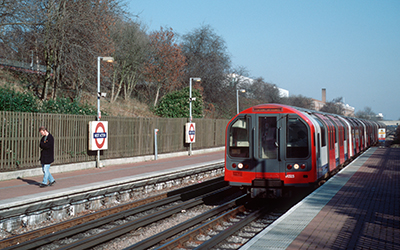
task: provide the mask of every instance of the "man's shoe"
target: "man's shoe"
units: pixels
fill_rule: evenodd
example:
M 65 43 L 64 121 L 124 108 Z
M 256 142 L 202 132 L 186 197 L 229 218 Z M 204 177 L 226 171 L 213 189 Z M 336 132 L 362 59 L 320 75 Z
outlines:
M 41 188 L 47 187 L 49 185 L 41 183 L 39 186 Z
M 51 186 L 55 184 L 57 182 L 55 180 L 48 185 Z

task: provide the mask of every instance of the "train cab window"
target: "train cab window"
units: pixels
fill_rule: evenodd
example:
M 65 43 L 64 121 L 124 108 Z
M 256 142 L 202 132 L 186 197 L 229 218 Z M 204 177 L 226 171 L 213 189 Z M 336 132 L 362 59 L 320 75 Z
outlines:
M 309 135 L 307 127 L 302 121 L 297 118 L 288 118 L 287 134 L 287 138 L 286 153 L 287 158 L 306 158 L 309 154 L 309 143 L 308 139 Z
M 248 158 L 249 156 L 249 145 L 250 145 L 249 141 L 248 122 L 243 118 L 244 119 L 239 119 L 233 123 L 229 130 L 229 152 L 230 156 L 235 157 L 239 157 Z
M 276 138 L 277 138 L 277 121 L 276 117 L 260 117 L 259 120 L 259 151 L 260 149 L 259 156 L 260 158 L 271 159 L 276 159 L 277 157 L 277 150 L 278 150 Z

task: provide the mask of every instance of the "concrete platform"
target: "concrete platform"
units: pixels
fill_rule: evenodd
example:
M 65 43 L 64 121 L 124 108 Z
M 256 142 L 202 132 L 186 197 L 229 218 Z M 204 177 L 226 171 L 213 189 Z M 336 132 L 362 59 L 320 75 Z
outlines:
M 39 189 L 39 185 L 43 179 L 43 175 L 27 177 L 22 177 L 9 180 L 0 181 L 0 209 L 7 208 L 11 204 L 22 203 L 37 200 L 42 200 L 68 193 L 73 194 L 97 186 L 118 184 L 125 181 L 155 175 L 165 174 L 182 169 L 195 168 L 206 164 L 223 163 L 224 159 L 224 151 L 219 148 L 216 151 L 208 152 L 201 151 L 193 152 L 192 156 L 180 156 L 170 155 L 172 157 L 162 156 L 157 160 L 119 164 L 108 163 L 106 167 L 100 168 L 93 168 L 57 173 L 52 172 L 52 166 L 50 170 L 56 181 L 55 185 Z
M 243 246 L 240 249 L 328 249 L 400 249 L 400 148 L 375 148 L 370 149 L 323 185 Z

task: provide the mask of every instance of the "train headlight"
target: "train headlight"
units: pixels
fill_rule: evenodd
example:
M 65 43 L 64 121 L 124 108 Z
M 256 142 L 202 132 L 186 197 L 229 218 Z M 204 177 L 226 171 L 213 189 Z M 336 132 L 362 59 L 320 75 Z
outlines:
M 236 164 L 234 162 L 232 165 L 232 168 L 236 168 Z
M 290 164 L 288 164 L 287 167 L 288 170 L 291 170 L 292 169 L 292 165 Z
M 306 165 L 305 164 L 301 164 L 300 168 L 303 169 L 307 168 L 306 167 Z
M 244 165 L 242 164 L 244 163 L 239 163 L 238 166 L 239 169 L 242 169 Z
M 299 169 L 299 165 L 298 164 L 294 164 L 294 169 L 297 169 L 295 170 Z

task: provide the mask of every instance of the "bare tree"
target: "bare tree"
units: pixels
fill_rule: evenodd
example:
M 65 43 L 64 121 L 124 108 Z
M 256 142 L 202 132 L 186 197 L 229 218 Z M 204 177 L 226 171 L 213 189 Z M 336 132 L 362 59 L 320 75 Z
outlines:
M 33 51 L 37 57 L 39 53 L 39 48 L 38 43 L 40 43 L 40 37 L 38 34 L 40 25 L 43 23 L 43 7 L 38 1 L 30 0 L 25 1 L 3 0 L 0 4 L 0 53 L 1 57 L 26 62 L 28 60 L 33 58 Z
M 266 83 L 262 77 L 260 77 L 254 80 L 254 81 L 248 88 L 251 95 L 250 97 L 253 98 L 262 103 L 280 103 L 281 101 L 279 90 L 276 85 L 268 83 Z
M 36 57 L 36 62 L 46 66 L 46 74 L 42 89 L 41 99 L 45 99 L 49 97 L 56 98 L 58 89 L 64 89 L 63 94 L 76 98 L 80 96 L 81 90 L 88 84 L 95 81 L 96 73 L 96 56 L 109 56 L 114 52 L 114 48 L 109 31 L 114 24 L 116 17 L 122 13 L 119 7 L 119 0 L 97 1 L 98 0 L 82 1 L 61 0 L 17 1 L 5 0 L 0 3 L 0 30 L 1 50 L 6 52 L 15 59 L 26 61 L 26 58 L 33 58 L 34 53 Z M 102 70 L 108 70 L 106 65 Z
M 181 85 L 180 79 L 183 74 L 183 71 L 186 64 L 185 61 L 185 57 L 182 53 L 181 46 L 175 42 L 175 35 L 171 29 L 164 30 L 162 27 L 161 30 L 150 34 L 150 53 L 149 58 L 145 64 L 144 69 L 144 73 L 148 82 L 154 84 L 156 88 L 156 95 L 154 101 L 154 106 L 156 106 L 160 95 L 160 90 L 164 89 L 167 93 L 176 89 Z
M 187 63 L 185 80 L 189 80 L 190 77 L 200 77 L 203 90 L 203 94 L 206 102 L 213 103 L 220 106 L 232 105 L 231 102 L 225 104 L 224 100 L 227 93 L 234 92 L 235 90 L 228 86 L 226 81 L 230 68 L 231 62 L 224 39 L 216 34 L 214 30 L 209 25 L 205 25 L 190 32 L 182 37 L 183 52 L 186 58 Z
M 313 103 L 312 99 L 301 95 L 295 95 L 286 98 L 282 98 L 282 103 L 285 104 L 293 106 L 298 107 L 309 109 L 313 109 Z
M 320 110 L 320 111 L 330 113 L 342 115 L 344 114 L 344 110 L 342 100 L 343 98 L 341 97 L 339 97 L 334 99 L 330 102 L 326 102 L 326 103 Z
M 142 77 L 144 64 L 145 63 L 149 40 L 147 35 L 139 23 L 128 20 L 127 21 L 119 20 L 112 33 L 112 38 L 115 45 L 115 52 L 116 66 L 114 70 L 113 84 L 111 91 L 111 102 L 113 102 L 117 99 L 122 89 L 123 91 L 125 101 L 131 97 L 132 92 L 139 81 Z
M 372 111 L 372 108 L 368 107 L 363 108 L 365 109 L 356 112 L 355 116 L 358 118 L 366 119 L 371 120 L 377 120 L 377 116 L 375 112 Z
M 46 12 L 46 21 L 44 27 L 44 34 L 45 62 L 47 67 L 46 76 L 46 80 L 44 84 L 42 98 L 46 99 L 49 86 L 52 82 L 52 98 L 57 97 L 57 89 L 61 87 L 68 90 L 76 90 L 75 97 L 79 97 L 84 84 L 94 81 L 96 74 L 96 60 L 97 56 L 110 56 L 114 51 L 114 47 L 111 40 L 109 32 L 110 27 L 114 24 L 115 15 L 116 1 L 79 1 L 57 0 L 49 0 L 45 6 Z M 103 69 L 107 69 L 106 65 Z
M 5 28 L 3 27 L 10 26 L 21 26 L 28 27 L 38 25 L 36 18 L 36 13 L 33 11 L 37 11 L 36 7 L 37 7 L 37 1 L 31 0 L 24 1 L 8 0 L 2 0 L 0 3 L 0 27 Z

